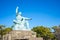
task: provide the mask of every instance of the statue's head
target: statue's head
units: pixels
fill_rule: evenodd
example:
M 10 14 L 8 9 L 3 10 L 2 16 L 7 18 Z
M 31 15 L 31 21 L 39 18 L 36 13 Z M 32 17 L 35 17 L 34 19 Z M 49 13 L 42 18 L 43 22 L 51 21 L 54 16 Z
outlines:
M 19 15 L 22 15 L 21 11 L 20 13 L 19 11 Z

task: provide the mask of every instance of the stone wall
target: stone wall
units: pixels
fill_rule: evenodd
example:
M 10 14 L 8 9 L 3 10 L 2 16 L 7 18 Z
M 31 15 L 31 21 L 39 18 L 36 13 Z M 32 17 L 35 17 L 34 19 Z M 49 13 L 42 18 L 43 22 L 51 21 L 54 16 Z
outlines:
M 14 40 L 23 39 L 34 40 L 43 40 L 43 38 L 37 38 L 36 36 L 36 32 L 30 31 L 23 31 L 21 30 L 15 31 L 16 30 L 12 31 L 8 34 L 4 35 L 3 40 Z

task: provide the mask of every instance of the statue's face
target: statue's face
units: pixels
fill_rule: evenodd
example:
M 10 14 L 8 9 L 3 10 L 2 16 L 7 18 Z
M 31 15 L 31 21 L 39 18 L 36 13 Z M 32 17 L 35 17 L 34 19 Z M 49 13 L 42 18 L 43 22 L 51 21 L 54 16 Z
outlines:
M 21 15 L 21 12 L 19 12 L 19 15 Z

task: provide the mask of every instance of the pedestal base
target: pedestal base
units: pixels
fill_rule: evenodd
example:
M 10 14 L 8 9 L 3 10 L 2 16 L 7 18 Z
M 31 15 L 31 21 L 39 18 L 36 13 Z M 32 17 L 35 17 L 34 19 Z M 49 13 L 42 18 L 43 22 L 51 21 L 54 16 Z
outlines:
M 17 30 L 12 30 L 14 31 L 9 32 L 9 34 L 4 35 L 3 40 L 44 40 L 41 38 L 36 38 L 36 32 L 30 31 Z

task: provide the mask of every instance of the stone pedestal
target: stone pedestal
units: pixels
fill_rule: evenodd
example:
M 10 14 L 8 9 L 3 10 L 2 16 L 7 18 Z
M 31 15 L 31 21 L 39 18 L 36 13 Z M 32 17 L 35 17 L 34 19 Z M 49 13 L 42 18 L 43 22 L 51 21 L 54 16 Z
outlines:
M 16 30 L 9 32 L 9 34 L 4 35 L 3 40 L 44 40 L 41 38 L 36 38 L 36 32 L 30 31 L 25 31 L 19 30 Z

